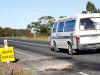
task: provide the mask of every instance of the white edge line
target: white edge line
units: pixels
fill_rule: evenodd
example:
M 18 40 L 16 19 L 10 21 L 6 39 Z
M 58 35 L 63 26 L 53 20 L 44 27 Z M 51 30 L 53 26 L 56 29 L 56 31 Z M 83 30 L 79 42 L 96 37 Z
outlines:
M 39 58 L 33 56 L 26 53 L 20 52 L 22 51 L 16 51 L 15 49 L 15 52 L 22 54 L 26 56 L 33 57 L 31 58 L 37 59 Z
M 46 46 L 49 47 L 49 45 L 39 44 L 33 43 L 23 42 L 19 41 L 9 40 L 8 41 L 18 42 L 21 43 L 30 44 L 42 46 Z
M 89 75 L 89 74 L 82 72 L 78 72 L 79 74 L 84 75 Z
M 22 51 L 13 50 L 16 52 L 24 55 L 27 56 L 31 57 L 38 60 L 39 58 L 33 56 L 26 53 L 20 52 Z M 0 44 L 1 47 L 5 47 L 4 46 Z

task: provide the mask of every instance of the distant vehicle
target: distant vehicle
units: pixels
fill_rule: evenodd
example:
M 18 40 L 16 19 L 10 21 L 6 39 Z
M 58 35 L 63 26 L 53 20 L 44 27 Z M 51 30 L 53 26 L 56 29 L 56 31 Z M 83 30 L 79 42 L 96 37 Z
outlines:
M 55 51 L 56 52 L 60 50 L 58 49 L 67 49 L 69 54 L 72 55 L 75 51 L 82 50 L 95 50 L 100 48 L 100 13 L 95 13 L 93 14 L 81 14 L 71 17 L 67 17 L 56 22 L 55 23 L 53 26 L 51 34 L 51 49 Z

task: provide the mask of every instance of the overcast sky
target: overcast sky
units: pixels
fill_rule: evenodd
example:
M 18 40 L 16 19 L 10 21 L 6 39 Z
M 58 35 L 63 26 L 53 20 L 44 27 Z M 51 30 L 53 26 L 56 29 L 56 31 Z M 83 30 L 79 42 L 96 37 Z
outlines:
M 26 28 L 26 27 L 30 22 L 35 21 L 40 17 L 43 16 L 50 15 L 55 17 L 64 16 L 68 16 L 73 15 L 79 13 L 81 13 L 81 11 L 85 10 L 85 7 L 88 0 L 0 0 L 0 26 L 4 28 L 5 27 L 18 28 L 16 29 Z M 95 4 L 97 8 L 100 8 L 100 0 L 89 0 L 91 1 Z

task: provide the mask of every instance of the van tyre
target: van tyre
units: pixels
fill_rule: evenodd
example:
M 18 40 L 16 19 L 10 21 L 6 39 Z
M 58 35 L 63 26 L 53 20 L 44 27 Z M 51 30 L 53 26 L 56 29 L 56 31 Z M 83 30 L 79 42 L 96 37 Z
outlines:
M 53 51 L 55 52 L 58 52 L 59 51 L 55 42 L 54 43 Z
M 73 55 L 74 51 L 71 44 L 69 42 L 68 47 L 68 53 L 69 55 Z

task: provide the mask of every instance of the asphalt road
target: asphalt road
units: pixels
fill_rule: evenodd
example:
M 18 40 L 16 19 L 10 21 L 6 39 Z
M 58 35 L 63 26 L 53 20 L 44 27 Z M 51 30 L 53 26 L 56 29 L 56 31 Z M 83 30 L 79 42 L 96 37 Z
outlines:
M 62 50 L 61 52 L 55 53 L 50 50 L 50 44 L 49 42 L 41 41 L 37 41 L 21 40 L 13 39 L 9 39 L 9 44 L 10 46 L 14 46 L 18 51 L 19 49 L 27 53 L 30 52 L 31 54 L 36 53 L 40 55 L 42 55 L 49 57 L 52 59 L 58 59 L 62 61 L 64 60 L 65 61 L 69 61 L 73 63 L 74 63 L 75 66 L 74 67 L 72 73 L 73 74 L 68 74 L 71 75 L 75 75 L 75 72 L 74 74 L 73 71 L 76 72 L 80 72 L 79 75 L 100 75 L 100 52 L 99 50 L 96 52 L 95 53 L 86 51 L 82 51 L 77 54 L 71 56 L 66 53 L 68 52 L 64 50 L 64 51 Z M 67 73 L 69 72 L 65 69 L 64 71 L 61 71 L 61 75 L 66 75 L 66 71 Z M 0 44 L 3 44 L 3 39 L 1 39 L 0 42 Z M 54 72 L 57 73 L 53 75 L 55 75 L 59 73 L 60 72 Z M 43 58 L 40 56 L 41 57 L 37 56 L 38 57 L 40 58 L 40 57 Z M 77 73 L 76 75 L 78 75 Z

